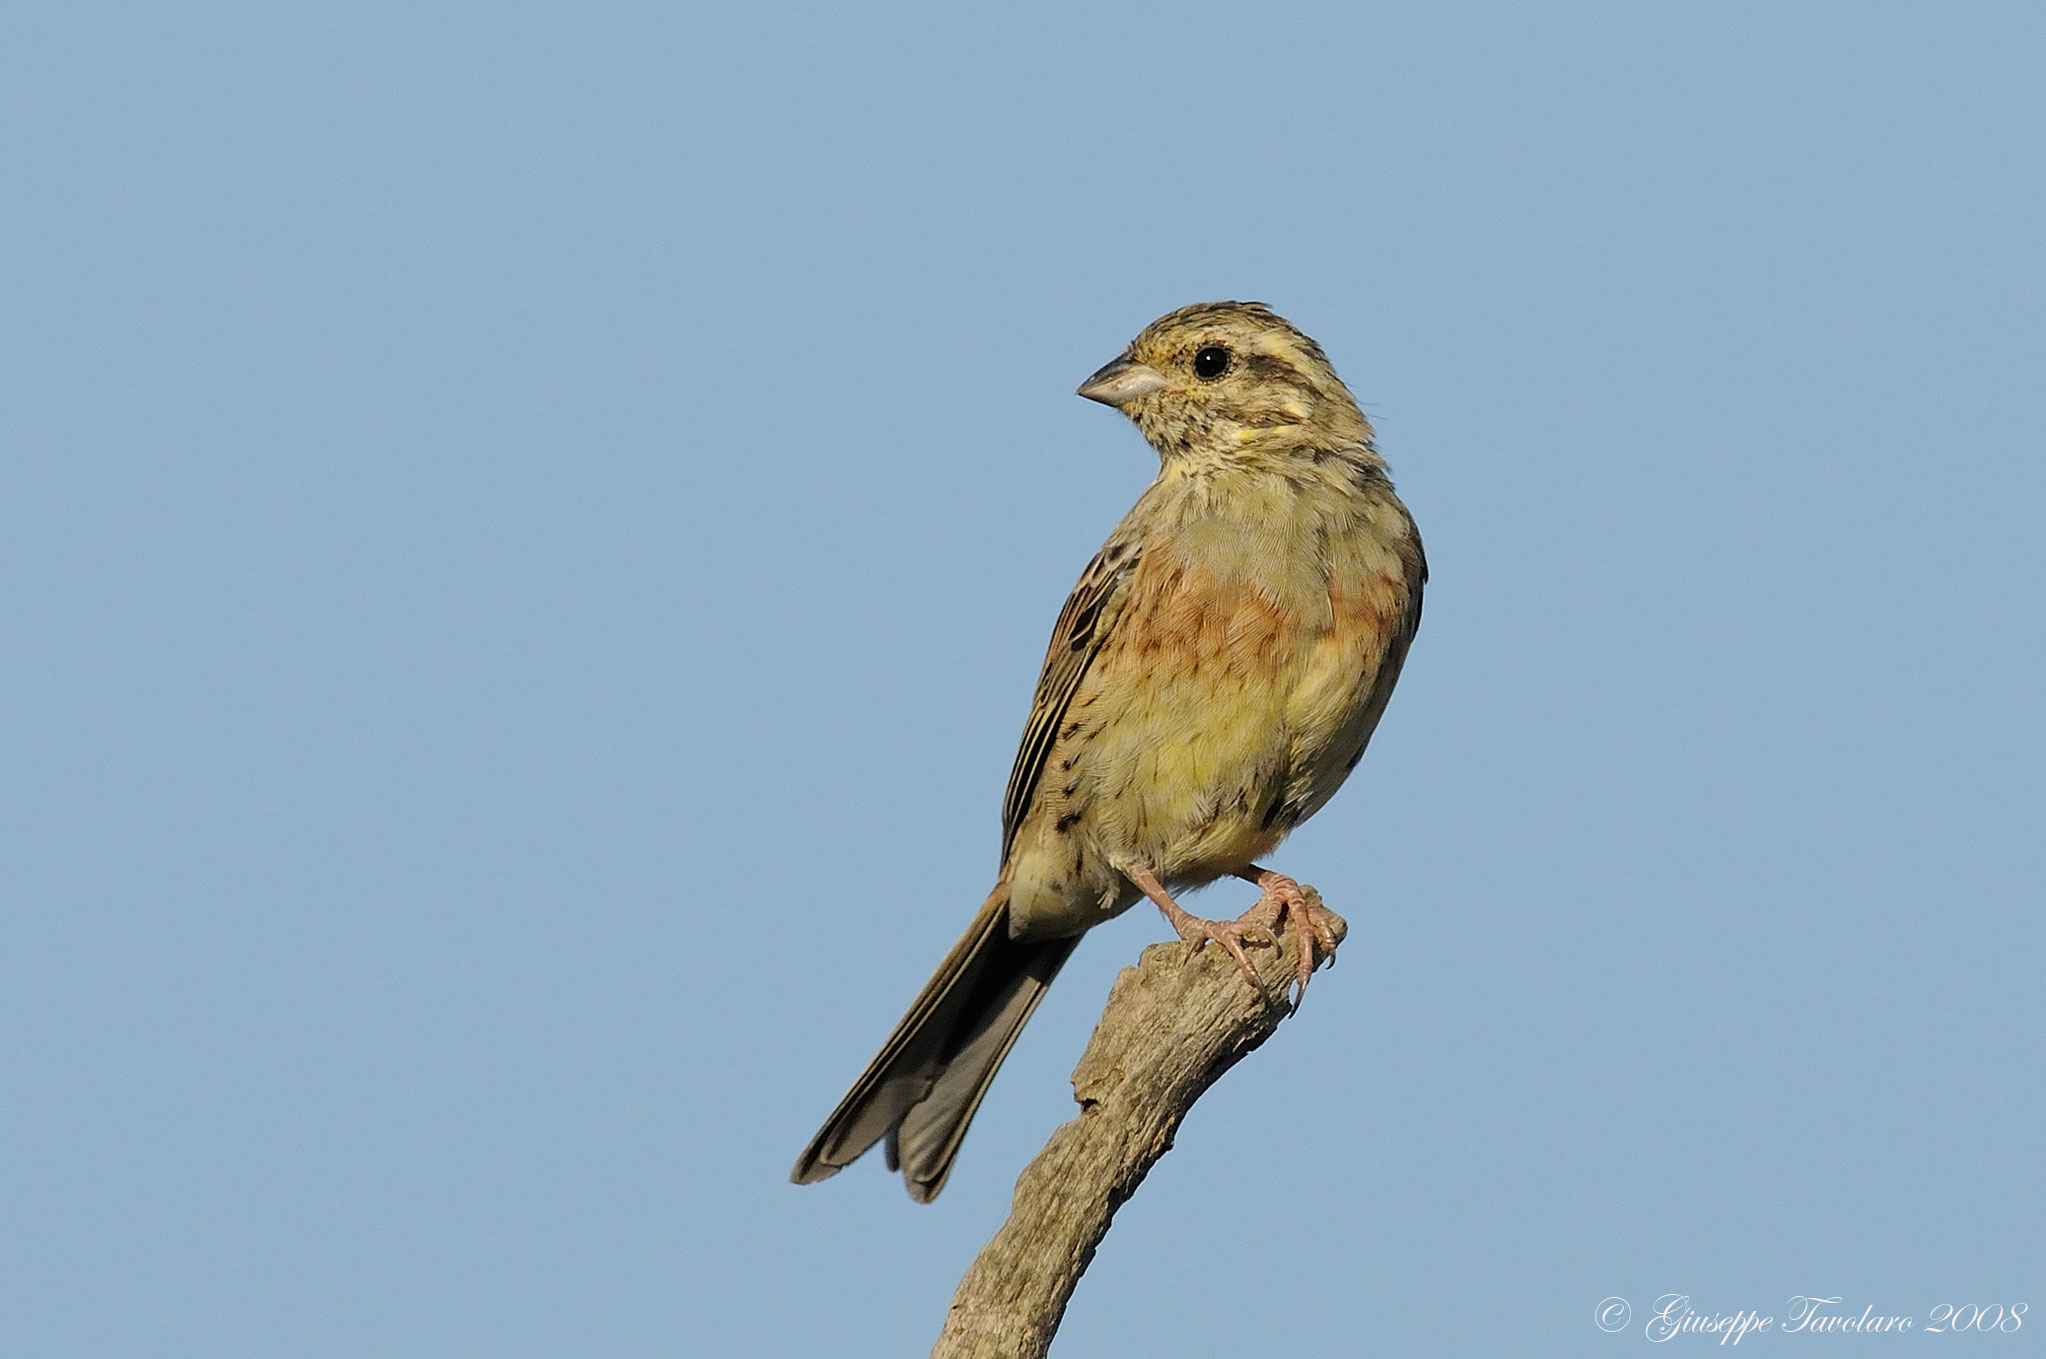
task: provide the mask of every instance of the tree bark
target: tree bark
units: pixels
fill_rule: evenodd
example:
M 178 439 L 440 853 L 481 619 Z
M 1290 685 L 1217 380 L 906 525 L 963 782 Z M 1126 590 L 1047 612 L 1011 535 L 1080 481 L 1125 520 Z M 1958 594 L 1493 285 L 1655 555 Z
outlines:
M 1254 990 L 1222 948 L 1209 945 L 1190 961 L 1177 941 L 1146 948 L 1137 966 L 1123 969 L 1072 1080 L 1081 1114 L 1059 1128 L 1019 1178 L 1009 1219 L 969 1267 L 953 1300 L 932 1359 L 1039 1359 L 1046 1354 L 1072 1293 L 1121 1204 L 1133 1195 L 1150 1169 L 1172 1145 L 1175 1132 L 1192 1105 L 1224 1072 L 1266 1040 L 1289 1013 L 1297 943 L 1288 929 L 1279 945 L 1248 950 L 1260 984 Z M 1341 918 L 1331 918 L 1339 941 L 1346 930 Z M 1302 888 L 1311 903 L 1321 904 L 1313 888 Z

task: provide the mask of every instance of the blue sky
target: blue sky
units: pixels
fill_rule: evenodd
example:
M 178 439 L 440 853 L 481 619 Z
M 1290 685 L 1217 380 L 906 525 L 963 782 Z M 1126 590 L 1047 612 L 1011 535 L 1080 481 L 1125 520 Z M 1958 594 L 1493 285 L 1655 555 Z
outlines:
M 1080 7 L 985 15 L 943 9 L 73 6 L 0 20 L 0 439 L 8 471 L 0 508 L 0 1072 L 0 1350 L 42 1356 L 920 1353 L 1028 1157 L 1072 1110 L 1067 1079 L 1114 973 L 1166 927 L 1140 910 L 1091 935 L 1014 1052 L 939 1203 L 918 1208 L 876 1163 L 798 1190 L 787 1166 L 981 900 L 994 872 L 1000 795 L 1048 629 L 1074 576 L 1156 467 L 1133 428 L 1071 390 L 1155 315 L 1200 298 L 1262 298 L 1319 339 L 1372 416 L 1434 568 L 1425 625 L 1382 731 L 1349 787 L 1275 861 L 1321 889 L 1352 933 L 1300 1016 L 1204 1099 L 1081 1283 L 1057 1353 L 1582 1353 L 1648 1343 L 1594 1327 L 1600 1300 L 1686 1293 L 1708 1314 L 1825 1293 L 1925 1320 L 1939 1304 L 2042 1304 L 2041 1072 L 2046 462 L 2046 20 L 2035 6 Z M 1195 904 L 1232 915 L 1249 890 L 1222 886 Z

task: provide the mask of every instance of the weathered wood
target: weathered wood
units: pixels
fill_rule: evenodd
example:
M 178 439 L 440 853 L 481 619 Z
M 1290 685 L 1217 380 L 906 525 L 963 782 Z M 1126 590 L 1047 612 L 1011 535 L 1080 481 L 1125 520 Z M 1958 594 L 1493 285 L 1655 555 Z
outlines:
M 1255 991 L 1223 950 L 1211 944 L 1189 962 L 1179 942 L 1154 945 L 1120 974 L 1072 1081 L 1082 1113 L 1059 1128 L 1018 1179 L 1010 1217 L 962 1277 L 932 1359 L 1041 1359 L 1047 1352 L 1075 1286 L 1119 1209 L 1166 1150 L 1190 1107 L 1225 1071 L 1264 1042 L 1291 1011 L 1287 996 L 1294 978 L 1295 942 L 1287 930 L 1280 946 L 1248 950 L 1261 984 Z M 1329 916 L 1338 940 L 1346 930 L 1339 917 Z M 1320 904 L 1312 888 L 1302 888 L 1311 903 Z

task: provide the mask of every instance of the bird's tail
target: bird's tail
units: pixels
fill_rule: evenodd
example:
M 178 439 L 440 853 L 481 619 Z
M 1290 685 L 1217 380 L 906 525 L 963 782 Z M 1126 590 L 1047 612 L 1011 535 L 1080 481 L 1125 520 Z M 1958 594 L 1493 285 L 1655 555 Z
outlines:
M 1008 884 L 997 886 L 878 1053 L 798 1159 L 791 1177 L 796 1184 L 825 1180 L 886 1137 L 888 1166 L 903 1172 L 908 1192 L 919 1202 L 930 1202 L 942 1189 L 972 1117 L 1020 1031 L 1079 938 L 1017 941 L 1009 937 Z

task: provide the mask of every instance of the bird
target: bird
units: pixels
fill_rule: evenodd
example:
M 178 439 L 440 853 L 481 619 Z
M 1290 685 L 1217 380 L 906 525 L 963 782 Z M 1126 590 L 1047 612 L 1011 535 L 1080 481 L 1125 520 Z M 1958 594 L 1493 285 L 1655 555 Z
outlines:
M 1292 1004 L 1337 941 L 1323 910 L 1307 901 L 1296 880 L 1260 864 L 1292 830 L 1323 807 L 1358 764 L 1385 709 L 1419 625 L 1427 567 L 1418 528 L 1393 486 L 1369 421 L 1316 342 L 1263 303 L 1225 301 L 1187 305 L 1154 321 L 1077 391 L 1128 416 L 1159 456 L 1159 472 L 1081 575 L 1056 622 L 1003 802 L 1000 868 L 993 890 L 894 1031 L 797 1160 L 793 1182 L 823 1181 L 886 1139 L 886 1161 L 917 1202 L 931 1202 L 944 1187 L 971 1119 L 1022 1028 L 1084 933 L 1148 898 L 1194 953 L 1213 941 L 1256 983 L 1244 946 L 1274 943 L 1282 926 L 1299 942 Z M 1259 901 L 1235 921 L 1204 920 L 1183 909 L 1176 895 L 1232 876 L 1260 887 Z

